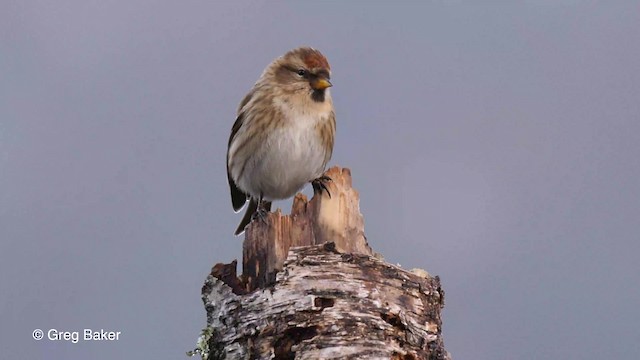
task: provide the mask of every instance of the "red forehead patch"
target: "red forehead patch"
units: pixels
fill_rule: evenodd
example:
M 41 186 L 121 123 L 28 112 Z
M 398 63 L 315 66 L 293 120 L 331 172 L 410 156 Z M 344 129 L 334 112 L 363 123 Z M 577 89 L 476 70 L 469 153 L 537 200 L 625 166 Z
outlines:
M 304 63 L 309 69 L 318 68 L 322 68 L 330 70 L 329 64 L 326 58 L 318 51 L 314 49 L 306 48 L 302 50 L 302 58 Z

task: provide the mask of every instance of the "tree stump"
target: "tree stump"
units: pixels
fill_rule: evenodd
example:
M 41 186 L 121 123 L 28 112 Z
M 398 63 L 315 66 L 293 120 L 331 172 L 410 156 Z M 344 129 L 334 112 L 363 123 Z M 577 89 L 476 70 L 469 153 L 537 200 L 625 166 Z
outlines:
M 202 297 L 207 313 L 207 325 L 198 341 L 198 346 L 190 355 L 198 354 L 205 359 L 451 359 L 443 346 L 441 312 L 444 305 L 444 294 L 438 277 L 433 277 L 422 270 L 407 271 L 381 260 L 368 245 L 364 233 L 364 222 L 359 210 L 359 194 L 352 188 L 350 170 L 333 167 L 325 174 L 334 180 L 328 184 L 329 193 L 316 193 L 310 202 L 300 193 L 294 198 L 291 215 L 285 217 L 279 210 L 268 215 L 266 222 L 255 221 L 248 225 L 243 246 L 243 275 L 236 277 L 236 262 L 215 265 L 202 288 Z

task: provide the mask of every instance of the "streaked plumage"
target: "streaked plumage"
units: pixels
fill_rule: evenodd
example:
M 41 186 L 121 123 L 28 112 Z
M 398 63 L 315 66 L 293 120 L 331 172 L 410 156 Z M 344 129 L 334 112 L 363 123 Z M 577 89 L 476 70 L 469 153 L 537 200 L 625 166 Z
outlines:
M 336 126 L 334 110 L 329 90 L 330 68 L 326 59 L 318 50 L 302 47 L 290 51 L 270 64 L 240 104 L 237 117 L 232 129 L 227 152 L 227 171 L 231 194 L 233 209 L 238 212 L 249 198 L 248 209 L 235 234 L 240 234 L 259 208 L 268 211 L 272 201 L 291 197 L 307 183 L 321 177 L 332 154 Z

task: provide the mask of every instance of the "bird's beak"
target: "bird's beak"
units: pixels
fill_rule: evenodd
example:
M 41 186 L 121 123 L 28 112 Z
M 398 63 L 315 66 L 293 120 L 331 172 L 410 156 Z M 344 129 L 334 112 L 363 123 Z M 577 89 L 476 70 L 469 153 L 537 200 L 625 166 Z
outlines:
M 328 79 L 320 77 L 311 81 L 311 87 L 315 90 L 323 90 L 327 88 L 332 86 L 331 82 Z

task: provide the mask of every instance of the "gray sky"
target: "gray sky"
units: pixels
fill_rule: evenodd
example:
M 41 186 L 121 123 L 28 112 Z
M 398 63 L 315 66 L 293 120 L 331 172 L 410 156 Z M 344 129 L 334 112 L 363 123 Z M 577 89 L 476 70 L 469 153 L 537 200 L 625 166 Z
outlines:
M 231 210 L 224 164 L 227 139 L 238 103 L 271 59 L 298 45 L 311 45 L 323 51 L 331 63 L 338 132 L 332 163 L 351 168 L 359 192 L 369 243 L 389 261 L 407 268 L 419 267 L 441 276 L 446 294 L 444 317 L 445 345 L 456 359 L 635 359 L 640 351 L 640 261 L 640 9 L 637 2 L 530 1 L 520 5 L 452 2 L 388 4 L 361 1 L 300 4 L 296 2 L 138 1 L 3 1 L 0 7 L 0 347 L 6 359 L 181 359 L 206 323 L 199 290 L 213 263 L 241 258 L 241 239 L 231 236 L 240 217 Z M 75 331 L 87 328 L 122 331 L 120 341 L 70 343 L 31 339 L 34 328 Z M 289 201 L 278 204 L 288 212 Z

